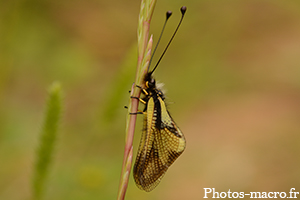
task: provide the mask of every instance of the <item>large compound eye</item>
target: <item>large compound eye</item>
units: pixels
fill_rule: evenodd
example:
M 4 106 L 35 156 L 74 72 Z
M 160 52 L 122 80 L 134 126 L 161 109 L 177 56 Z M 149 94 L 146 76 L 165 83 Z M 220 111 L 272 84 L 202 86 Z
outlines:
M 155 79 L 151 78 L 145 82 L 146 89 L 147 88 L 154 88 L 155 86 Z
M 154 87 L 155 85 L 155 79 L 152 78 L 150 81 L 150 83 L 148 83 L 149 87 Z

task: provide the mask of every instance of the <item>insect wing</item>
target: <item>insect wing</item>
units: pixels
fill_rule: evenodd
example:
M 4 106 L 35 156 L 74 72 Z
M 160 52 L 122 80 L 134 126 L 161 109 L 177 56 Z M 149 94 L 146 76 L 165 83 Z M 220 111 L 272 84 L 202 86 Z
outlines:
M 147 107 L 147 111 L 145 115 L 144 116 L 144 122 L 142 134 L 139 147 L 138 152 L 133 171 L 133 173 L 136 184 L 140 189 L 145 190 L 146 183 L 149 178 L 145 178 L 148 177 L 147 173 L 149 174 L 147 167 L 151 158 L 150 153 L 152 146 L 154 138 L 152 127 L 154 112 L 154 103 L 153 98 L 148 99 Z
M 157 186 L 170 165 L 176 160 L 183 151 L 185 147 L 185 139 L 182 133 L 170 116 L 166 108 L 164 101 L 159 97 L 160 108 L 157 106 L 155 106 L 152 96 L 147 103 L 147 112 L 144 117 L 144 127 L 140 144 L 137 157 L 134 168 L 134 178 L 137 186 L 141 189 L 147 191 L 151 191 Z M 156 120 L 161 120 L 161 128 L 156 127 Z M 158 114 L 161 117 L 157 117 Z

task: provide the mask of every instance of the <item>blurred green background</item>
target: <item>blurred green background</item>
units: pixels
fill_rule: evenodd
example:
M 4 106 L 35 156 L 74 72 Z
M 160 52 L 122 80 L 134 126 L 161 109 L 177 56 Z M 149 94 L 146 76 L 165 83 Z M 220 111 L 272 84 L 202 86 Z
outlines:
M 223 1 L 195 0 L 184 1 L 158 0 L 154 13 L 151 28 L 156 43 L 167 10 L 174 10 L 154 60 L 158 58 L 180 19 L 179 9 L 183 4 L 188 7 L 185 19 L 175 39 L 155 74 L 157 80 L 165 83 L 167 100 L 171 114 L 186 136 L 187 146 L 185 151 L 169 170 L 158 187 L 150 193 L 140 191 L 135 185 L 131 174 L 126 199 L 192 199 L 201 199 L 204 195 L 203 188 L 211 187 L 222 193 L 230 190 L 234 192 L 267 191 L 288 192 L 292 186 L 300 193 L 300 50 L 300 1 L 260 0 L 233 0 Z M 137 59 L 136 50 L 136 32 L 140 1 L 66 0 L 57 1 L 19 0 L 3 1 L 0 5 L 0 200 L 31 199 L 30 189 L 33 161 L 46 103 L 47 89 L 54 80 L 60 81 L 64 92 L 64 113 L 59 134 L 59 138 L 47 186 L 46 200 L 71 200 L 116 199 L 118 190 L 124 149 L 126 109 L 131 85 L 134 80 Z M 139 116 L 134 142 L 134 158 L 139 142 L 143 116 Z

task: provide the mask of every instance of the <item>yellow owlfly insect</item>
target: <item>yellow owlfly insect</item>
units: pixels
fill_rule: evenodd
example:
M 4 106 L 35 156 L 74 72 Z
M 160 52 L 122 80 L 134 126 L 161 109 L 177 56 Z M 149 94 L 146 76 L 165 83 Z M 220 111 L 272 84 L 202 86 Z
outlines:
M 182 17 L 174 33 L 156 65 L 152 71 L 147 73 L 144 79 L 145 84 L 145 88 L 138 86 L 142 91 L 144 98 L 130 97 L 138 99 L 141 103 L 145 104 L 145 109 L 141 112 L 131 114 L 144 114 L 144 121 L 142 134 L 137 156 L 133 171 L 134 179 L 137 186 L 141 189 L 149 192 L 157 186 L 168 169 L 175 160 L 181 155 L 185 148 L 186 144 L 185 137 L 170 115 L 164 101 L 165 97 L 161 89 L 157 86 L 152 74 L 157 67 L 162 58 L 174 37 L 183 19 L 183 17 L 186 11 L 186 6 L 181 8 Z M 163 27 L 163 31 L 167 21 L 171 14 L 170 10 L 167 14 L 166 21 Z M 157 46 L 161 38 L 161 34 L 157 44 Z M 154 51 L 155 53 L 156 47 Z M 151 59 L 152 61 L 153 55 Z

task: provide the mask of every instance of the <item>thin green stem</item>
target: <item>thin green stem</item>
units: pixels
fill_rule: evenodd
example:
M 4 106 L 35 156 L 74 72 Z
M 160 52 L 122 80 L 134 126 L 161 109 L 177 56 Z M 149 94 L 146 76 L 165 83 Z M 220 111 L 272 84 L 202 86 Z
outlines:
M 131 92 L 130 96 L 140 97 L 141 91 L 136 85 L 143 86 L 144 84 L 144 78 L 148 71 L 149 63 L 151 58 L 152 42 L 153 44 L 152 35 L 149 40 L 149 35 L 150 23 L 156 1 L 157 0 L 142 0 L 140 12 L 139 16 L 138 35 L 138 60 L 136 73 L 135 84 L 132 85 Z M 124 200 L 128 184 L 130 172 L 132 164 L 133 141 L 135 128 L 136 120 L 137 115 L 130 115 L 130 113 L 136 113 L 138 109 L 139 101 L 134 98 L 129 98 L 129 103 L 127 119 L 126 124 L 126 134 L 124 155 L 121 175 L 118 196 L 118 200 Z

